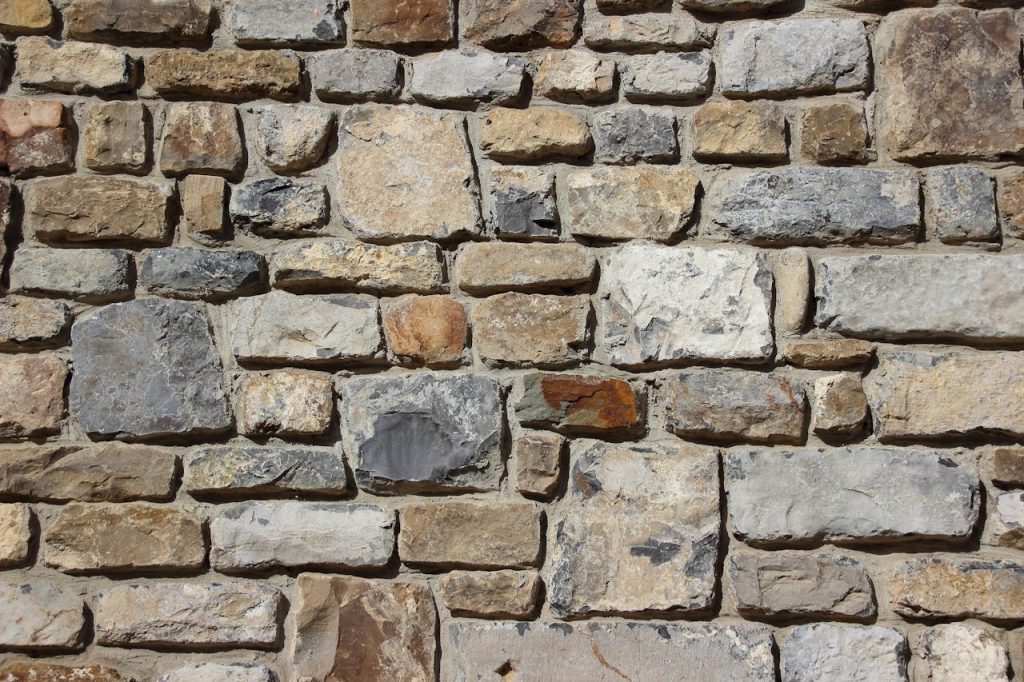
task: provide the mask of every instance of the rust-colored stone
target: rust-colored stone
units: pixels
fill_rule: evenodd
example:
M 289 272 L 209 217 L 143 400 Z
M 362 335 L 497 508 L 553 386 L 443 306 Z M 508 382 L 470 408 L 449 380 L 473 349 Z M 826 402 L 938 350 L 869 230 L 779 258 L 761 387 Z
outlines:
M 582 0 L 476 0 L 470 6 L 465 34 L 467 39 L 492 49 L 527 49 L 539 47 L 571 47 L 578 35 Z
M 407 295 L 383 305 L 383 323 L 389 349 L 399 358 L 429 365 L 455 363 L 462 359 L 467 339 L 468 325 L 466 311 L 462 304 L 446 296 L 423 296 Z
M 821 340 L 795 341 L 787 345 L 784 352 L 784 358 L 790 364 L 811 369 L 835 369 L 864 364 L 873 357 L 875 348 L 872 342 L 855 339 L 837 339 L 835 340 Z
M 352 0 L 352 35 L 356 42 L 377 45 L 440 45 L 453 41 L 453 29 L 451 0 Z
M 586 433 L 604 432 L 620 430 L 629 431 L 637 429 L 642 424 L 642 410 L 640 398 L 628 381 L 620 379 L 583 375 L 565 375 L 536 373 L 524 378 L 524 392 L 516 407 L 516 415 L 522 423 L 564 429 L 569 432 Z

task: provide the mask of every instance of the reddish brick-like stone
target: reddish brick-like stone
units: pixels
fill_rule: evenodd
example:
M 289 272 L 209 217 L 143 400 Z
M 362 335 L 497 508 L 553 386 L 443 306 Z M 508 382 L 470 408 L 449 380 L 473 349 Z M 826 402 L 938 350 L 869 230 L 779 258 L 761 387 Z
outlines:
M 559 429 L 579 433 L 595 433 L 615 431 L 634 431 L 642 426 L 643 414 L 641 398 L 627 380 L 587 375 L 566 375 L 537 373 L 526 376 L 523 381 L 524 391 L 516 407 L 516 415 L 522 423 Z

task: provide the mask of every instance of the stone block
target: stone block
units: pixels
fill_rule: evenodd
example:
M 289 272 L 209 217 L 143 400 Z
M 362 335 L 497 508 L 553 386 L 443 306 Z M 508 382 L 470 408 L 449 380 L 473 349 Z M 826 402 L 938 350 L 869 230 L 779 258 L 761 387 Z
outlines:
M 344 496 L 349 491 L 348 475 L 340 448 L 322 449 L 309 447 L 227 445 L 201 447 L 185 457 L 183 486 L 195 497 L 255 497 Z
M 594 375 L 531 373 L 522 378 L 523 390 L 515 406 L 516 417 L 524 425 L 561 430 L 571 434 L 627 434 L 642 431 L 644 416 L 643 394 L 624 379 Z
M 238 417 L 238 431 L 244 435 L 256 437 L 311 437 L 323 435 L 330 426 L 334 411 L 332 381 L 330 374 L 305 370 L 286 369 L 271 372 L 251 373 L 244 376 L 240 383 L 236 400 Z
M 575 159 L 587 155 L 593 148 L 593 142 L 585 119 L 576 112 L 547 107 L 533 107 L 525 109 L 515 109 L 501 108 L 491 111 L 481 123 L 480 138 L 480 151 L 489 158 L 505 162 L 527 162 L 563 158 Z
M 0 385 L 0 440 L 37 438 L 55 435 L 60 432 L 65 412 L 64 392 L 69 371 L 65 361 L 52 354 L 35 355 L 10 355 L 0 356 L 0 375 L 3 379 Z
M 468 317 L 463 304 L 447 296 L 422 296 L 408 295 L 391 300 L 382 306 L 383 327 L 389 350 L 400 362 L 418 365 L 439 366 L 463 364 L 468 338 Z
M 476 353 L 488 365 L 543 367 L 557 367 L 573 365 L 586 359 L 588 353 L 590 300 L 585 296 L 558 296 L 535 294 L 503 293 L 488 298 L 474 304 L 471 315 Z
M 127 299 L 131 296 L 133 264 L 130 252 L 118 249 L 59 249 L 28 247 L 18 249 L 10 270 L 10 288 L 12 292 L 37 296 L 53 296 L 96 304 Z
M 426 242 L 417 242 L 388 245 L 375 245 L 334 238 L 305 239 L 277 245 L 270 259 L 270 270 L 273 283 L 277 288 L 303 290 L 354 290 L 393 293 L 436 293 L 444 290 L 446 281 L 443 254 L 437 245 Z
M 266 98 L 289 102 L 297 98 L 301 83 L 301 62 L 297 56 L 287 51 L 219 49 L 202 52 L 183 49 L 157 51 L 146 59 L 146 82 L 161 96 L 179 96 L 231 100 L 248 100 Z

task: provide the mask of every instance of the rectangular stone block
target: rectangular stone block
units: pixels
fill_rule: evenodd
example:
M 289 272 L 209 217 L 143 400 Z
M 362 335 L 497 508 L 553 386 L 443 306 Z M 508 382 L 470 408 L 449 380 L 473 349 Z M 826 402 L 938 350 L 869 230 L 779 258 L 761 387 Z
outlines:
M 357 43 L 390 46 L 419 46 L 442 45 L 452 41 L 454 24 L 451 0 L 354 0 L 352 4 L 351 16 L 353 40 Z
M 227 185 L 225 179 L 215 176 L 189 175 L 180 183 L 179 192 L 186 233 L 191 238 L 201 243 L 215 242 L 224 236 L 226 221 L 225 216 Z
M 202 447 L 185 456 L 183 486 L 194 496 L 225 497 L 241 497 L 344 496 L 348 490 L 348 479 L 343 456 L 339 448 L 228 445 Z
M 578 244 L 515 244 L 492 242 L 466 243 L 456 258 L 457 279 L 462 290 L 476 295 L 507 291 L 523 291 L 528 292 L 572 289 L 588 285 L 593 278 L 596 262 L 587 249 Z
M 536 611 L 541 594 L 541 581 L 537 573 L 508 570 L 486 572 L 468 571 L 454 571 L 445 575 L 440 584 L 440 599 L 454 616 L 502 619 L 527 619 Z
M 11 173 L 22 177 L 38 174 L 54 175 L 73 171 L 75 163 L 75 148 L 72 115 L 61 102 L 52 100 L 37 100 L 0 98 L 0 168 L 6 168 Z
M 587 46 L 596 50 L 612 50 L 630 52 L 650 52 L 688 50 L 710 47 L 714 40 L 716 30 L 714 26 L 698 22 L 688 13 L 648 13 L 617 15 L 605 15 L 597 12 L 586 11 L 583 24 L 583 40 Z
M 905 635 L 898 630 L 884 627 L 845 626 L 828 623 L 801 626 L 793 631 L 781 650 L 782 679 L 788 682 L 814 682 L 825 679 L 845 680 L 860 679 L 876 682 L 908 682 L 908 666 L 910 654 Z
M 550 499 L 557 490 L 562 476 L 565 439 L 561 435 L 547 433 L 527 432 L 515 439 L 512 446 L 512 460 L 516 462 L 515 482 L 516 488 L 523 496 L 546 500 Z
M 179 49 L 159 51 L 146 58 L 146 82 L 162 96 L 188 96 L 214 99 L 245 100 L 268 98 L 283 101 L 295 100 L 299 92 L 301 80 L 301 62 L 295 54 L 283 51 L 223 49 L 200 52 L 194 50 Z
M 515 405 L 515 415 L 521 424 L 554 430 L 576 435 L 585 434 L 595 435 L 626 434 L 641 432 L 644 426 L 645 404 L 643 389 L 638 389 L 625 379 L 582 374 L 529 373 L 522 378 L 522 390 Z
M 326 102 L 391 101 L 397 97 L 402 88 L 403 61 L 399 55 L 389 51 L 351 48 L 347 49 L 320 52 L 307 58 L 306 65 L 314 89 L 321 100 Z
M 260 292 L 266 289 L 265 265 L 262 256 L 252 251 L 230 250 L 204 250 L 188 247 L 169 247 L 148 251 L 145 255 L 139 268 L 138 279 L 140 287 L 150 293 L 169 298 L 218 302 Z
M 544 169 L 526 166 L 495 166 L 490 169 L 490 226 L 503 239 L 528 240 L 556 240 L 560 232 L 559 212 L 556 201 L 554 173 Z
M 10 270 L 11 291 L 24 294 L 50 296 L 71 299 L 88 303 L 99 304 L 126 299 L 131 296 L 132 255 L 129 251 L 117 249 L 66 249 L 27 247 L 18 249 Z
M 306 438 L 323 435 L 330 426 L 334 412 L 332 377 L 328 373 L 304 370 L 286 369 L 270 372 L 245 374 L 239 383 L 236 395 L 236 405 L 239 433 L 253 437 Z
M 137 70 L 134 60 L 124 52 L 109 46 L 90 43 L 71 41 L 62 42 L 43 36 L 19 38 L 16 43 L 17 59 L 15 66 L 15 76 L 22 86 L 30 90 L 44 90 L 75 94 L 101 94 L 106 95 L 131 91 L 135 86 Z
M 207 38 L 212 23 L 212 3 L 208 0 L 72 0 L 65 11 L 64 20 L 68 35 L 77 39 L 100 42 L 157 44 L 198 43 Z
M 30 506 L 23 504 L 0 504 L 0 569 L 6 569 L 20 567 L 30 562 L 30 547 L 33 537 L 33 531 L 32 527 L 33 515 Z
M 284 3 L 273 0 L 236 0 L 227 11 L 227 23 L 231 28 L 236 44 L 243 46 L 271 46 L 276 45 L 321 46 L 345 43 L 345 29 L 342 17 L 343 5 L 335 0 L 294 0 Z
M 590 301 L 587 296 L 561 296 L 514 293 L 497 294 L 475 304 L 470 312 L 474 331 L 473 347 L 484 363 L 493 366 L 561 367 L 575 364 L 586 359 L 588 353 Z
M 148 132 L 151 124 L 150 113 L 141 102 L 114 101 L 91 104 L 86 111 L 84 129 L 85 165 L 93 170 L 107 172 L 144 173 L 149 159 Z
M 712 58 L 708 51 L 697 52 L 669 53 L 661 52 L 649 55 L 638 55 L 628 58 L 622 65 L 622 88 L 624 96 L 632 102 L 647 102 L 656 103 L 693 101 L 710 93 L 712 85 Z
M 59 433 L 66 411 L 64 393 L 69 371 L 66 362 L 55 355 L 0 355 L 0 440 L 5 440 L 46 437 Z
M 411 63 L 409 93 L 416 101 L 436 105 L 456 106 L 477 103 L 491 103 L 495 105 L 507 105 L 519 99 L 523 89 L 525 70 L 525 64 L 521 58 L 495 55 L 490 53 L 464 50 L 460 51 L 446 51 L 415 58 Z
M 77 651 L 85 647 L 85 612 L 83 600 L 75 594 L 49 582 L 38 580 L 19 584 L 10 582 L 0 583 L 0 611 L 5 615 L 0 620 L 0 648 L 7 650 L 54 653 Z
M 390 354 L 400 363 L 441 367 L 462 365 L 467 358 L 466 347 L 469 340 L 468 316 L 464 304 L 450 297 L 406 295 L 386 302 L 382 307 L 383 324 Z
M 0 349 L 8 351 L 38 349 L 58 347 L 66 344 L 68 340 L 67 335 L 74 317 L 70 307 L 63 302 L 12 295 L 7 295 L 0 302 Z
M 1018 621 L 1024 618 L 1024 564 L 997 559 L 946 556 L 915 558 L 901 562 L 892 573 L 889 582 L 892 609 L 899 615 L 910 618 L 950 618 L 954 619 L 977 618 L 995 621 Z
M 593 141 L 585 118 L 577 112 L 550 107 L 538 107 L 523 109 L 498 108 L 491 111 L 481 123 L 479 144 L 481 152 L 489 158 L 504 162 L 534 162 L 543 160 L 576 159 L 584 156 L 593 149 Z

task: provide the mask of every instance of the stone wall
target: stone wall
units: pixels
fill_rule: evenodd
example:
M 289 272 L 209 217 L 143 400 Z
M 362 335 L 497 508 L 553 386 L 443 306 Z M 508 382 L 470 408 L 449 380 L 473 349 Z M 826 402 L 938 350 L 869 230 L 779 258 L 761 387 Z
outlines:
M 0 0 L 0 261 L 0 681 L 266 682 L 549 681 L 994 681 L 1019 677 L 1024 665 L 1024 173 L 1020 10 L 984 0 L 929 7 L 893 0 L 424 0 Z

